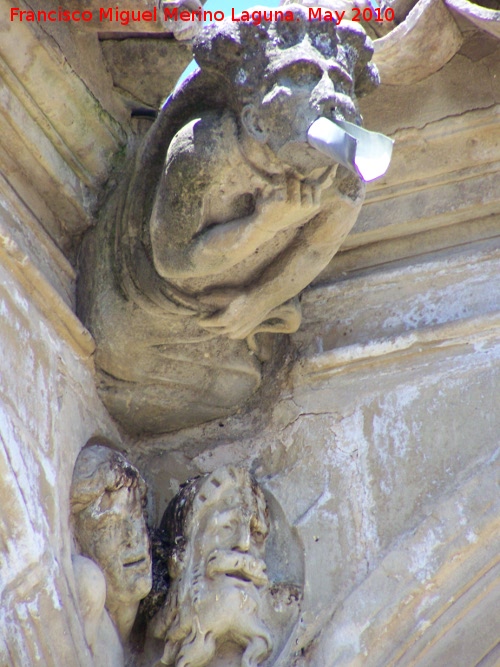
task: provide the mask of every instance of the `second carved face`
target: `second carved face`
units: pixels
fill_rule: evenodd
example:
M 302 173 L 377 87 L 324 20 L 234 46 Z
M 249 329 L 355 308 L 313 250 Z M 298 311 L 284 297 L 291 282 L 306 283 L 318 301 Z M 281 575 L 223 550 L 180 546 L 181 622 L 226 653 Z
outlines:
M 82 451 L 75 467 L 72 489 L 72 501 L 75 526 L 75 535 L 83 555 L 90 558 L 99 565 L 105 576 L 107 589 L 107 604 L 128 603 L 141 600 L 147 595 L 151 587 L 151 561 L 148 536 L 143 511 L 146 490 L 144 482 L 136 469 L 127 462 L 121 454 L 102 446 L 94 446 Z

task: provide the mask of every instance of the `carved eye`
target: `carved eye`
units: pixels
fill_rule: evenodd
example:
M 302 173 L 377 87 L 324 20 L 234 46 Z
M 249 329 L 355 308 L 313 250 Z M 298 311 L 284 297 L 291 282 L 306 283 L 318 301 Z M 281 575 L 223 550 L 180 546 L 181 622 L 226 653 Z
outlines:
M 254 541 L 258 544 L 263 544 L 267 536 L 264 532 L 257 530 L 253 531 L 252 532 L 252 537 Z

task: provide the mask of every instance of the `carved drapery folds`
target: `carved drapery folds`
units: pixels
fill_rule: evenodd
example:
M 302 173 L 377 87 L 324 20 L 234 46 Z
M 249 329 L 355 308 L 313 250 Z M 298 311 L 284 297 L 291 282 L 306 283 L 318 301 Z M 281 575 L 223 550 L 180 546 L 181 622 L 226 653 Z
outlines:
M 112 414 L 130 431 L 164 432 L 231 414 L 260 386 L 263 334 L 295 332 L 301 323 L 297 297 L 330 261 L 356 220 L 365 193 L 362 181 L 307 143 L 307 130 L 318 117 L 361 124 L 356 98 L 377 84 L 376 70 L 369 64 L 373 46 L 359 26 L 307 20 L 306 9 L 290 6 L 297 20 L 254 24 L 228 21 L 206 27 L 194 42 L 194 53 L 200 69 L 173 94 L 150 131 L 137 158 L 108 203 L 97 226 L 83 242 L 78 312 L 97 341 L 96 359 L 101 397 Z

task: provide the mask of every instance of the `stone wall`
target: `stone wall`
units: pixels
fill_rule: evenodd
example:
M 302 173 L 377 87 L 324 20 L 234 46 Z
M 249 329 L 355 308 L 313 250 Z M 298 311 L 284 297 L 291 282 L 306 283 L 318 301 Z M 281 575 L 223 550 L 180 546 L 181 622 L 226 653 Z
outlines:
M 291 340 L 287 365 L 240 415 L 166 436 L 134 440 L 120 434 L 96 395 L 92 357 L 94 343 L 74 314 L 75 259 L 82 233 L 92 224 L 107 183 L 111 187 L 121 159 L 132 152 L 141 128 L 129 118 L 135 101 L 113 86 L 113 72 L 107 69 L 94 26 L 81 33 L 70 28 L 9 23 L 2 15 L 0 139 L 0 504 L 0 665 L 92 665 L 75 600 L 68 495 L 74 461 L 87 439 L 100 434 L 125 447 L 151 486 L 150 521 L 158 521 L 169 499 L 189 476 L 232 462 L 250 468 L 284 511 L 281 519 L 302 550 L 305 582 L 301 619 L 279 661 L 281 667 L 351 665 L 446 665 L 487 667 L 498 663 L 498 504 L 497 467 L 499 422 L 500 302 L 499 260 L 500 202 L 498 197 L 500 70 L 499 42 L 482 8 L 474 22 L 463 16 L 471 3 L 456 0 L 453 11 L 462 37 L 450 62 L 411 84 L 384 85 L 362 104 L 366 125 L 396 138 L 393 164 L 385 179 L 371 187 L 362 214 L 340 253 L 303 297 L 304 324 Z
M 92 665 L 93 661 L 84 640 L 75 595 L 71 558 L 73 548 L 69 526 L 69 488 L 74 463 L 80 449 L 90 437 L 101 434 L 116 438 L 116 432 L 96 395 L 90 359 L 92 348 L 91 342 L 71 312 L 11 237 L 2 234 L 0 248 L 0 335 L 2 343 L 0 359 L 0 450 L 2 520 L 0 524 L 1 601 L 0 608 L 0 664 L 5 665 Z M 4 209 L 4 216 L 13 211 Z
M 122 104 L 103 93 L 107 77 L 85 69 L 85 60 L 75 47 L 86 48 L 90 60 L 98 43 L 78 35 L 73 40 L 63 31 L 50 36 L 39 24 L 12 24 L 8 19 L 9 2 L 0 9 L 1 34 L 0 187 L 0 494 L 2 513 L 0 528 L 0 664 L 21 667 L 32 665 L 93 665 L 93 660 L 83 635 L 75 594 L 71 555 L 74 550 L 69 525 L 69 489 L 74 462 L 82 446 L 95 434 L 118 440 L 118 434 L 96 394 L 92 365 L 93 341 L 74 314 L 75 268 L 72 264 L 80 235 L 92 222 L 92 210 L 103 182 L 107 179 L 113 156 L 125 147 L 126 135 L 121 125 L 129 120 Z

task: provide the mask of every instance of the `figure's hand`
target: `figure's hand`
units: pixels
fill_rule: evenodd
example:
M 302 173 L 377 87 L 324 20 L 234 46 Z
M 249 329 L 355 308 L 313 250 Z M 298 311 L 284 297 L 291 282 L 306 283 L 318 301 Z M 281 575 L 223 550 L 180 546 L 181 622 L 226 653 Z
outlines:
M 299 227 L 309 221 L 320 211 L 321 203 L 321 193 L 332 181 L 329 171 L 326 176 L 314 182 L 301 181 L 293 176 L 287 179 L 286 187 L 269 191 L 265 191 L 257 198 L 255 214 L 258 216 L 257 225 L 263 230 L 274 234 L 284 229 Z
M 227 307 L 232 302 L 236 299 L 245 295 L 244 288 L 239 288 L 225 287 L 223 288 L 216 288 L 198 296 L 198 301 L 202 304 L 210 309 L 212 313 L 216 310 L 220 310 Z
M 220 335 L 225 335 L 231 339 L 244 339 L 248 337 L 256 327 L 264 321 L 274 304 L 262 304 L 250 294 L 242 294 L 236 298 L 225 308 L 212 316 L 205 318 L 199 320 L 200 326 L 206 329 L 211 330 Z

